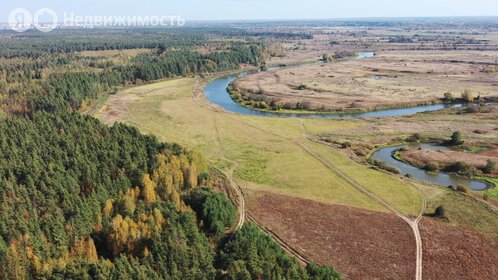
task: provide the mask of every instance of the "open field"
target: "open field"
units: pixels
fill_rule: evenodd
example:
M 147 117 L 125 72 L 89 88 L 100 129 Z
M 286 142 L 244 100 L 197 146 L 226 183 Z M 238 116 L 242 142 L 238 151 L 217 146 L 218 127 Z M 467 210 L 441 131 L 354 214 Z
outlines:
M 249 209 L 256 219 L 266 225 L 280 237 L 286 239 L 301 252 L 319 263 L 327 263 L 343 272 L 348 279 L 409 279 L 414 271 L 412 249 L 415 245 L 408 226 L 394 215 L 368 211 L 349 207 L 341 207 L 285 196 L 279 196 L 264 192 L 250 192 L 248 202 Z M 432 218 L 424 218 L 421 225 L 424 248 L 424 279 L 492 279 L 497 272 L 496 257 L 496 247 L 490 245 L 489 230 L 486 235 L 445 223 Z M 433 192 L 438 199 L 448 195 L 448 191 Z M 448 213 L 452 220 L 457 220 L 455 209 Z M 487 212 L 488 210 L 478 208 L 470 213 L 480 215 L 479 211 Z M 445 274 L 441 271 L 451 271 Z M 360 270 L 358 264 L 362 264 Z
M 338 269 L 349 279 L 410 279 L 415 272 L 415 266 L 413 261 L 415 257 L 415 243 L 410 227 L 400 219 L 393 214 L 368 211 L 357 208 L 318 203 L 313 201 L 264 192 L 256 192 L 250 191 L 248 197 L 248 205 L 250 213 L 257 220 L 268 227 L 282 238 L 286 240 L 303 254 L 320 263 L 326 263 Z
M 498 228 L 498 212 L 490 206 L 480 202 L 477 202 L 475 198 L 457 192 L 449 191 L 444 191 L 430 198 L 427 209 L 428 213 L 433 213 L 438 206 L 443 206 L 444 208 L 450 224 L 456 226 L 469 230 L 475 231 L 487 237 L 491 241 L 491 245 L 498 249 L 498 231 L 495 230 Z
M 290 65 L 307 61 L 315 61 L 322 58 L 325 53 L 331 56 L 337 52 L 374 50 L 383 51 L 413 51 L 426 57 L 426 51 L 438 51 L 448 58 L 448 50 L 466 52 L 471 56 L 478 54 L 482 51 L 496 51 L 498 44 L 498 32 L 494 27 L 486 28 L 474 26 L 465 28 L 465 24 L 453 22 L 449 25 L 440 25 L 429 23 L 413 22 L 412 26 L 405 23 L 399 26 L 383 27 L 371 27 L 357 26 L 353 28 L 346 27 L 340 23 L 335 26 L 324 26 L 320 27 L 300 26 L 273 26 L 272 31 L 297 33 L 312 34 L 312 39 L 293 38 L 270 40 L 274 43 L 270 49 L 271 56 L 266 63 L 271 66 L 278 65 Z M 252 31 L 265 31 L 265 27 L 257 28 L 251 27 Z M 496 61 L 487 59 L 484 61 L 496 63 Z M 472 61 L 480 61 L 472 57 Z
M 455 279 L 495 279 L 498 272 L 498 265 L 496 261 L 498 257 L 497 248 L 489 246 L 489 240 L 483 236 L 474 232 L 455 227 L 432 219 L 423 219 L 421 223 L 421 229 L 424 245 L 424 279 L 446 279 L 450 280 Z
M 384 108 L 401 107 L 436 102 L 440 102 L 446 92 L 450 92 L 455 98 L 459 98 L 465 89 L 472 89 L 475 97 L 497 96 L 498 78 L 495 73 L 498 59 L 498 52 L 494 51 L 481 52 L 445 51 L 435 51 L 415 52 L 412 57 L 412 51 L 393 51 L 389 52 L 377 52 L 377 57 L 360 60 L 350 60 L 303 67 L 296 67 L 259 73 L 241 78 L 235 81 L 234 86 L 236 93 L 241 95 L 242 100 L 263 101 L 269 104 L 278 104 L 279 108 L 324 111 L 367 111 Z M 241 101 L 244 105 L 248 101 Z
M 258 118 L 215 112 L 197 105 L 191 97 L 194 79 L 180 79 L 128 89 L 110 97 L 106 104 L 97 115 L 106 123 L 112 123 L 118 120 L 135 125 L 144 132 L 156 135 L 165 141 L 176 142 L 202 152 L 216 165 L 221 168 L 225 167 L 229 164 L 220 160 L 220 152 L 228 158 L 237 161 L 240 165 L 235 172 L 235 176 L 241 181 L 246 188 L 264 190 L 336 204 L 351 205 L 371 210 L 384 211 L 386 210 L 353 188 L 346 182 L 329 171 L 318 161 L 306 153 L 293 141 L 304 138 L 301 120 L 280 118 Z M 404 213 L 415 214 L 420 211 L 419 195 L 410 185 L 398 180 L 391 179 L 389 175 L 379 173 L 372 177 L 367 168 L 356 166 L 361 172 L 351 173 L 366 184 L 376 186 L 375 181 L 386 181 L 389 191 L 385 193 L 381 187 L 373 190 L 387 195 L 386 199 L 391 199 Z M 313 131 L 342 129 L 355 126 L 354 122 L 317 120 L 305 120 L 305 125 Z M 341 154 L 341 166 L 345 167 L 352 161 Z M 334 151 L 320 151 L 320 153 L 334 153 Z
M 321 133 L 316 133 L 322 139 L 329 142 L 339 144 L 346 141 L 351 142 L 353 147 L 352 151 L 366 149 L 365 154 L 375 147 L 388 144 L 404 142 L 414 134 L 418 132 L 425 141 L 438 140 L 449 140 L 453 132 L 460 131 L 464 140 L 468 142 L 491 143 L 498 141 L 498 128 L 496 124 L 498 119 L 498 105 L 489 105 L 481 112 L 471 113 L 466 113 L 465 109 L 450 109 L 407 116 L 387 118 L 372 118 L 361 120 L 356 120 L 357 127 L 352 128 Z

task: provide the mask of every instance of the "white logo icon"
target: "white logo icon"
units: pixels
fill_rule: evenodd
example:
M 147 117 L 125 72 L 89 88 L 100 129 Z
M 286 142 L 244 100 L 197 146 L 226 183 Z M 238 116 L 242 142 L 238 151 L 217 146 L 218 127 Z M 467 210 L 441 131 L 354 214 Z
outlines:
M 35 26 L 39 31 L 44 32 L 49 32 L 53 30 L 57 27 L 58 19 L 58 17 L 55 11 L 51 9 L 45 8 L 38 10 L 35 14 L 33 18 L 33 22 Z M 51 17 L 50 18 L 49 22 L 44 22 L 41 18 L 41 17 L 45 17 L 47 16 Z
M 24 32 L 31 28 L 33 21 L 33 20 L 31 13 L 27 10 L 22 8 L 18 8 L 13 10 L 12 10 L 8 18 L 8 23 L 11 29 L 17 32 Z

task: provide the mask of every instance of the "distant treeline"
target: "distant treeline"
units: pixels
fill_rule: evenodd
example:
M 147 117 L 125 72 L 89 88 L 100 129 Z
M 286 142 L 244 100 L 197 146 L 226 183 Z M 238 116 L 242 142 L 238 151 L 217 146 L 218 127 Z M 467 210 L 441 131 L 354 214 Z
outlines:
M 269 37 L 278 38 L 283 39 L 281 38 L 288 39 L 313 39 L 313 35 L 312 34 L 304 33 L 281 32 L 249 32 L 249 31 L 244 33 L 245 36 L 254 36 L 267 38 Z M 233 34 L 228 33 L 225 35 L 232 36 L 238 36 L 238 34 L 237 33 Z
M 55 30 L 49 33 L 43 34 L 36 31 L 30 31 L 23 33 L 17 33 L 10 31 L 0 31 L 0 57 L 12 58 L 13 57 L 28 57 L 32 58 L 47 54 L 66 53 L 85 51 L 118 50 L 146 48 L 149 49 L 159 49 L 164 50 L 176 48 L 190 48 L 207 44 L 206 35 L 228 32 L 235 35 L 244 35 L 246 31 L 238 29 L 222 29 L 200 28 L 163 29 L 145 28 L 121 29 L 85 29 Z
M 44 37 L 40 35 L 28 34 L 23 37 L 16 36 L 8 40 L 0 40 L 0 53 L 6 57 L 0 60 L 0 90 L 4 110 L 10 113 L 43 110 L 53 111 L 58 110 L 78 110 L 88 104 L 100 93 L 113 90 L 117 86 L 177 76 L 186 76 L 238 69 L 241 62 L 256 65 L 262 60 L 264 43 L 251 40 L 232 42 L 222 38 L 216 41 L 205 40 L 202 35 L 190 30 L 183 35 L 174 31 L 154 33 L 149 30 L 139 31 L 121 31 L 117 33 L 108 30 L 102 34 L 91 31 L 87 33 L 81 31 L 81 38 L 71 33 L 66 39 L 60 32 Z M 98 55 L 87 57 L 77 53 L 84 50 L 126 50 L 144 48 L 151 51 L 115 60 Z M 208 52 L 198 52 L 201 47 L 211 51 Z

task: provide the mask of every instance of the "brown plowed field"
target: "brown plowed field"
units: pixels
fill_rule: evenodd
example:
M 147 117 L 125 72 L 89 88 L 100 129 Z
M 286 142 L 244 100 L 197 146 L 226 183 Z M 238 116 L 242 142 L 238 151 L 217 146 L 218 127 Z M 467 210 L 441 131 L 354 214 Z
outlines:
M 392 214 L 369 211 L 351 207 L 325 204 L 307 200 L 263 192 L 249 193 L 247 200 L 250 214 L 301 253 L 320 264 L 329 264 L 345 275 L 347 279 L 413 279 L 415 275 L 415 240 L 411 229 L 405 222 Z
M 331 265 L 349 279 L 413 279 L 415 275 L 415 242 L 413 233 L 407 224 L 392 214 L 364 210 L 346 206 L 325 204 L 309 200 L 263 192 L 250 191 L 246 198 L 250 215 L 268 228 L 305 256 L 318 263 Z M 423 279 L 496 279 L 498 260 L 497 250 L 488 239 L 480 234 L 429 218 L 424 218 L 421 224 L 421 230 L 423 242 Z
M 428 218 L 424 218 L 421 223 L 420 228 L 423 241 L 423 251 L 424 265 L 423 270 L 425 279 L 443 280 L 466 279 L 492 280 L 498 278 L 498 248 L 492 246 L 490 241 L 480 234 Z

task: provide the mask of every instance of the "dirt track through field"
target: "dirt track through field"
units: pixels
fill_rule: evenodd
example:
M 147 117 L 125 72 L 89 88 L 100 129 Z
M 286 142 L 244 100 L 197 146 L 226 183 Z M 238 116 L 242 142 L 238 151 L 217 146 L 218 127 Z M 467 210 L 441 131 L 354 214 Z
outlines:
M 271 237 L 288 253 L 293 256 L 297 258 L 300 263 L 304 265 L 310 262 L 308 258 L 304 256 L 294 249 L 274 232 L 260 224 L 257 220 L 248 215 L 246 208 L 246 199 L 243 190 L 237 182 L 233 175 L 239 164 L 238 162 L 230 159 L 226 158 L 222 144 L 220 134 L 216 120 L 216 116 L 213 117 L 214 125 L 216 132 L 215 141 L 217 145 L 220 152 L 220 158 L 224 160 L 233 164 L 231 168 L 227 171 L 220 170 L 226 177 L 229 182 L 231 188 L 235 193 L 237 200 L 232 202 L 238 207 L 239 217 L 234 233 L 238 230 L 242 228 L 246 220 L 250 220 L 255 224 L 263 231 Z
M 287 142 L 291 142 L 299 146 L 304 151 L 323 164 L 326 168 L 345 181 L 362 193 L 366 195 L 406 222 L 412 229 L 416 243 L 416 271 L 415 280 L 422 280 L 423 260 L 423 254 L 422 239 L 420 234 L 419 225 L 421 219 L 426 208 L 427 200 L 421 191 L 415 185 L 414 187 L 418 190 L 422 197 L 423 204 L 420 212 L 415 219 L 411 219 L 407 216 L 403 215 L 398 209 L 370 191 L 352 178 L 342 172 L 329 161 L 318 154 L 305 145 L 301 139 L 297 139 L 292 141 L 275 133 L 261 129 L 261 128 L 254 126 L 232 117 L 232 114 L 227 113 L 226 116 L 241 124 L 271 135 L 279 138 Z M 229 181 L 231 186 L 238 196 L 239 220 L 236 228 L 239 229 L 243 226 L 245 220 L 249 219 L 256 223 L 261 229 L 272 237 L 277 242 L 289 253 L 295 256 L 303 263 L 309 263 L 309 259 L 298 252 L 290 246 L 273 232 L 266 228 L 250 217 L 246 215 L 245 200 L 243 190 L 233 177 L 234 172 L 239 164 L 235 161 L 225 157 L 215 117 L 216 141 L 219 146 L 221 158 L 225 160 L 233 163 L 233 165 L 228 171 L 224 173 Z M 196 90 L 198 83 L 194 87 L 194 93 L 192 97 L 195 103 L 210 110 L 219 111 L 210 104 L 206 104 L 201 94 Z M 303 139 L 308 142 L 324 144 L 313 140 L 309 135 L 303 121 L 301 120 L 303 131 Z
M 381 205 L 405 221 L 412 228 L 416 242 L 416 273 L 415 280 L 422 280 L 423 260 L 423 252 L 422 241 L 419 228 L 419 223 L 423 216 L 427 203 L 425 196 L 419 191 L 422 197 L 423 205 L 419 214 L 413 221 L 408 217 L 404 215 L 397 209 L 384 200 L 368 190 L 353 179 L 343 173 L 339 170 L 331 163 L 307 147 L 306 145 L 299 141 L 296 143 L 301 146 L 303 150 L 322 163 L 335 174 L 347 182 L 358 190 L 379 203 Z M 316 143 L 322 144 L 321 142 L 313 141 L 309 135 L 303 121 L 301 121 L 305 138 L 309 141 Z

